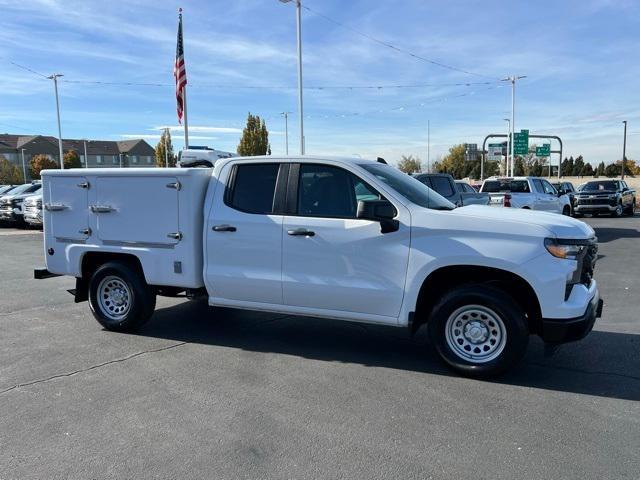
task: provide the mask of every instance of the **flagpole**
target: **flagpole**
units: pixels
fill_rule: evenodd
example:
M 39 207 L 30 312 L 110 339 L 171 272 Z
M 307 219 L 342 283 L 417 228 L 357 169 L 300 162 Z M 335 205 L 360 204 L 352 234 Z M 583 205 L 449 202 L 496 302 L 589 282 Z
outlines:
M 186 84 L 183 88 L 183 109 L 184 131 L 184 149 L 188 149 L 189 147 L 188 129 L 187 108 L 187 99 Z

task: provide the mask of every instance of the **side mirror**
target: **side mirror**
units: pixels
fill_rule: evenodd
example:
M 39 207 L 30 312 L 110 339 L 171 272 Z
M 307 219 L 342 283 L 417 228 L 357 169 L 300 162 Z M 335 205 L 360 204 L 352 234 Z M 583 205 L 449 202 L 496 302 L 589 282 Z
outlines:
M 358 202 L 357 211 L 357 218 L 380 222 L 381 226 L 381 233 L 390 233 L 399 229 L 399 221 L 394 219 L 398 212 L 392 204 L 386 200 L 362 200 Z

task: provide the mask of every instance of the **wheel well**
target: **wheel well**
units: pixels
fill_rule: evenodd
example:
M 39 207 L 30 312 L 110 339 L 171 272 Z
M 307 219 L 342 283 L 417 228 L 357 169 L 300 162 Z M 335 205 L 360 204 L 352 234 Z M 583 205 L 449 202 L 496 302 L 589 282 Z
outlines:
M 123 262 L 141 272 L 143 271 L 140 261 L 135 255 L 130 254 L 107 252 L 87 252 L 83 257 L 81 266 L 82 278 L 86 279 L 88 283 L 89 278 L 96 269 L 107 262 L 116 261 Z
M 126 263 L 143 275 L 143 270 L 140 261 L 135 255 L 109 252 L 88 252 L 83 255 L 81 266 L 81 277 L 76 278 L 75 299 L 76 303 L 88 300 L 89 280 L 94 271 L 102 265 L 111 261 L 120 261 Z
M 421 287 L 416 305 L 414 320 L 411 327 L 413 332 L 417 331 L 421 325 L 426 323 L 429 319 L 432 309 L 445 292 L 455 287 L 472 283 L 489 284 L 507 292 L 524 310 L 528 320 L 530 333 L 539 333 L 541 322 L 541 311 L 538 299 L 533 289 L 526 280 L 514 273 L 504 270 L 489 267 L 475 266 L 448 266 L 435 270 L 426 278 Z

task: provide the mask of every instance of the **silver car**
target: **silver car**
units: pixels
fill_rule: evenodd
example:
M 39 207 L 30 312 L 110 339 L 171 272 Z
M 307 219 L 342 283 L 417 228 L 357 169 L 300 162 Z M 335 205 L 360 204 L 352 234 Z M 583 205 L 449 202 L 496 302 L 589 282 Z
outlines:
M 23 203 L 23 209 L 24 221 L 28 224 L 32 226 L 42 226 L 43 222 L 42 211 L 42 193 L 38 193 L 40 194 L 33 195 L 26 198 Z

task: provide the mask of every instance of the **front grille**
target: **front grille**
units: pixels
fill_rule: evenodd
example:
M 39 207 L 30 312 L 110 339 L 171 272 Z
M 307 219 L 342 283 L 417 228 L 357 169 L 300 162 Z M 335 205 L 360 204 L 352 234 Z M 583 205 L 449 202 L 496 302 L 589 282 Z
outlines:
M 589 287 L 593 278 L 595 265 L 597 260 L 598 245 L 595 242 L 586 247 L 581 261 L 580 278 L 580 283 L 584 284 L 585 286 Z
M 577 203 L 578 201 L 578 205 L 606 205 L 610 203 L 610 200 L 606 197 L 601 197 L 603 198 L 588 199 L 578 198 Z

